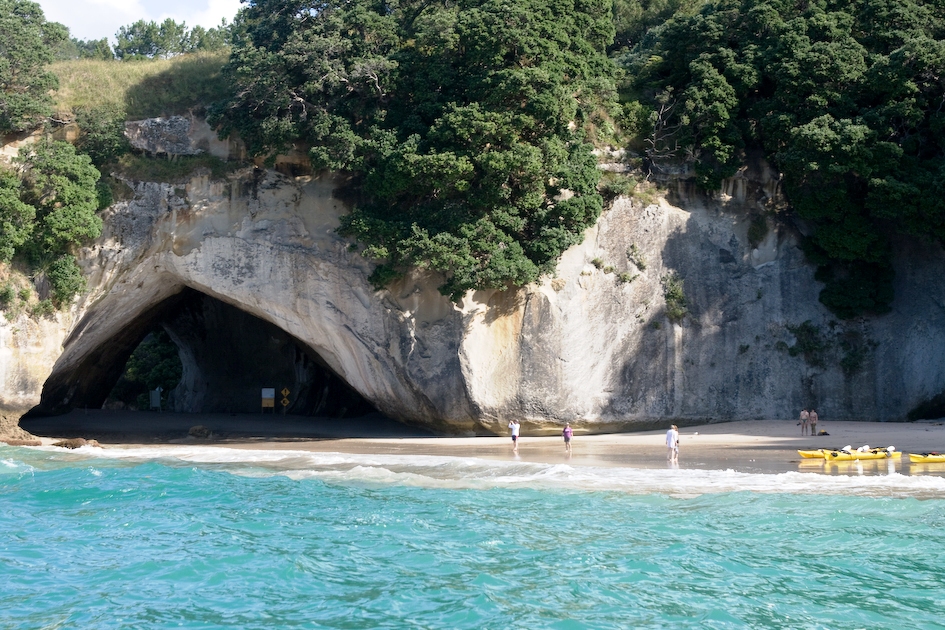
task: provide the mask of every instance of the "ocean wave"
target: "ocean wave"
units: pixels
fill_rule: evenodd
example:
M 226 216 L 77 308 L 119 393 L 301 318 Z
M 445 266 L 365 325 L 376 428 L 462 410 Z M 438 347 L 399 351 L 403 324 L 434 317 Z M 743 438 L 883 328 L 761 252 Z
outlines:
M 327 483 L 349 483 L 388 486 L 394 485 L 448 489 L 532 488 L 584 491 L 608 491 L 635 494 L 661 494 L 683 498 L 709 494 L 739 492 L 945 498 L 945 478 L 932 475 L 906 475 L 893 471 L 888 474 L 857 475 L 851 468 L 851 474 L 831 475 L 801 471 L 766 473 L 680 468 L 665 469 L 593 466 L 498 460 L 469 457 L 293 451 L 253 450 L 198 446 L 107 448 L 83 447 L 69 452 L 70 458 L 131 463 L 159 462 L 169 465 L 189 465 L 206 466 L 238 475 L 259 477 L 282 475 L 296 480 L 317 479 Z M 62 452 L 47 446 L 30 449 L 57 456 Z

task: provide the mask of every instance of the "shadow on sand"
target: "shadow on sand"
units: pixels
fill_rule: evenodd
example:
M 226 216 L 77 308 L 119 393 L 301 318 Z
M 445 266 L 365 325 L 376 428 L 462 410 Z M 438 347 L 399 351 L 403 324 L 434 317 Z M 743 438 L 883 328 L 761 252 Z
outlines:
M 209 428 L 213 440 L 242 441 L 262 439 L 273 441 L 356 438 L 399 438 L 434 437 L 428 430 L 408 426 L 377 413 L 354 418 L 336 418 L 310 417 L 275 414 L 241 414 L 229 413 L 203 414 L 94 410 L 74 410 L 68 414 L 47 417 L 25 418 L 20 421 L 20 427 L 36 436 L 45 437 L 95 439 L 102 443 L 166 443 L 187 440 L 190 428 L 199 425 Z

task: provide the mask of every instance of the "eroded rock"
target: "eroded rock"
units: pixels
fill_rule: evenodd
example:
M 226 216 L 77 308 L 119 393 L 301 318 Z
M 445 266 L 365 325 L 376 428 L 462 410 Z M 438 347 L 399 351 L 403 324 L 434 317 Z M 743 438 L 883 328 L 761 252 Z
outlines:
M 104 211 L 105 232 L 82 256 L 90 293 L 46 329 L 12 331 L 15 323 L 0 321 L 0 403 L 16 409 L 39 403 L 38 411 L 55 412 L 96 401 L 147 327 L 164 320 L 164 310 L 188 290 L 203 293 L 282 330 L 379 410 L 396 419 L 445 432 L 505 432 L 509 418 L 520 418 L 531 433 L 557 432 L 566 419 L 590 431 L 656 427 L 660 424 L 762 418 L 793 418 L 800 407 L 816 406 L 824 419 L 902 419 L 913 406 L 942 391 L 945 380 L 945 256 L 940 247 L 909 241 L 898 246 L 896 301 L 891 314 L 840 323 L 817 301 L 820 286 L 801 252 L 796 231 L 772 219 L 763 242 L 750 245 L 748 212 L 770 211 L 782 202 L 776 177 L 748 169 L 714 198 L 704 198 L 681 182 L 673 191 L 675 202 L 620 200 L 560 260 L 554 277 L 517 290 L 471 292 L 455 305 L 438 293 L 439 278 L 419 271 L 379 292 L 367 280 L 373 267 L 335 232 L 346 207 L 336 194 L 341 179 L 329 173 L 291 178 L 273 171 L 246 170 L 220 182 L 199 175 L 184 185 L 133 183 L 135 198 Z M 664 279 L 674 273 L 681 279 L 686 299 L 683 317 L 668 319 Z M 24 349 L 41 342 L 53 346 L 35 354 Z
M 76 449 L 85 446 L 96 447 L 100 447 L 98 440 L 87 440 L 83 438 L 72 438 L 70 439 L 61 440 L 52 444 L 53 446 L 70 449 Z
M 196 425 L 191 427 L 188 431 L 188 435 L 192 437 L 199 438 L 209 438 L 212 433 L 210 429 L 205 426 L 201 425 Z

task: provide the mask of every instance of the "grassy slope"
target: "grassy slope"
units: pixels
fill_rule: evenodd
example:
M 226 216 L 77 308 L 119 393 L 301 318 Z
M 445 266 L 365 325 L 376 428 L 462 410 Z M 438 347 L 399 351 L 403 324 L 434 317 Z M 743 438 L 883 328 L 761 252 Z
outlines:
M 129 120 L 185 113 L 189 111 L 200 111 L 209 104 L 225 96 L 228 90 L 219 72 L 227 59 L 228 52 L 183 55 L 172 59 L 128 62 L 89 60 L 74 60 L 55 63 L 49 69 L 59 77 L 60 87 L 54 96 L 57 111 L 68 112 L 80 108 L 95 108 L 122 109 Z

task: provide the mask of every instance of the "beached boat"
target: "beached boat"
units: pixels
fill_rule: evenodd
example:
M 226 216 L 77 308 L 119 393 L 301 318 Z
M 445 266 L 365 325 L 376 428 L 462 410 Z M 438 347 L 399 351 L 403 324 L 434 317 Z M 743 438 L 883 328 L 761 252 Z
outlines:
M 812 450 L 797 450 L 798 454 L 803 458 L 808 459 L 824 459 L 824 449 L 820 449 Z
M 911 463 L 945 463 L 945 454 L 937 453 L 918 454 L 912 453 L 909 456 Z
M 902 453 L 891 448 L 873 449 L 865 451 L 860 451 L 854 450 L 850 451 L 842 450 L 824 450 L 824 457 L 826 461 L 841 461 L 895 459 L 899 459 Z

